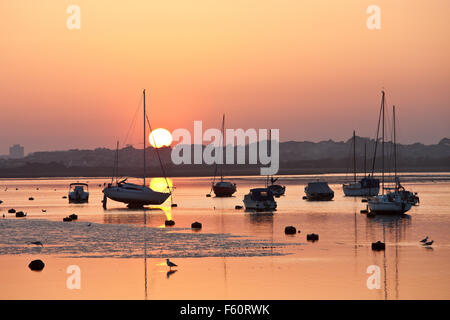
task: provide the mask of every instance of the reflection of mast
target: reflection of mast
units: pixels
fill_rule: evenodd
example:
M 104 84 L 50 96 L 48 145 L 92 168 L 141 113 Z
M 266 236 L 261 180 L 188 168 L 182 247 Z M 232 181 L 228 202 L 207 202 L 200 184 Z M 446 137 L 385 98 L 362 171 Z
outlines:
M 147 270 L 146 247 L 146 212 L 145 207 L 143 211 L 144 213 L 144 263 L 145 273 L 144 271 L 145 277 L 145 300 L 147 300 Z
M 224 244 L 222 247 L 224 248 L 223 261 L 224 274 L 225 290 L 225 297 L 227 294 L 227 273 L 226 258 L 225 256 L 226 252 Z M 220 218 L 221 232 L 224 233 L 225 233 L 224 227 L 223 214 L 223 208 L 221 211 Z
M 387 251 L 383 250 L 383 261 L 384 279 L 384 286 L 385 300 L 387 300 L 387 273 L 386 256 L 386 252 Z M 384 220 L 382 225 L 383 227 L 383 242 L 386 243 L 385 230 L 385 222 Z
M 398 245 L 399 239 L 398 220 L 396 220 L 395 223 L 395 233 L 396 237 L 395 254 L 395 287 L 396 297 L 397 301 L 399 297 L 399 290 L 398 285 L 399 287 L 398 270 Z

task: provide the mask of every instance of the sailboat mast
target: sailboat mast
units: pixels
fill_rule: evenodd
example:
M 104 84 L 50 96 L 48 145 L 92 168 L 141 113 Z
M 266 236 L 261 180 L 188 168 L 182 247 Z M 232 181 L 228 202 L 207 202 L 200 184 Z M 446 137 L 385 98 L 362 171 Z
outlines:
M 367 176 L 366 163 L 366 149 L 367 143 L 365 143 L 364 146 L 364 174 L 365 178 Z
M 385 99 L 385 93 L 386 92 L 382 91 L 382 194 L 384 194 L 384 173 L 385 169 L 384 164 L 384 153 L 385 127 L 385 111 L 384 107 Z
M 145 92 L 145 88 L 143 91 L 143 181 L 145 187 L 146 181 L 146 115 Z
M 356 140 L 355 129 L 353 132 L 353 158 L 354 174 L 354 181 L 356 184 Z
M 397 177 L 397 150 L 396 143 L 396 125 L 395 108 L 395 104 L 393 107 L 393 125 L 394 143 L 394 169 L 395 177 Z
M 222 149 L 221 155 L 222 153 L 222 161 L 223 162 L 224 153 L 223 155 L 224 147 L 224 128 L 225 118 L 225 114 L 223 114 L 222 129 L 222 143 L 221 147 Z M 223 164 L 222 162 L 221 167 L 220 166 L 221 173 L 221 181 L 223 181 Z

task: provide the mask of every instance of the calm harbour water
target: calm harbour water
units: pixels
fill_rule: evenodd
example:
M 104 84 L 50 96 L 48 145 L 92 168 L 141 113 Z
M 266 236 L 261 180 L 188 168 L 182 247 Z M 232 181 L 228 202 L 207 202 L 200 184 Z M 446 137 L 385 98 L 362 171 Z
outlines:
M 33 180 L 16 179 L 0 180 L 0 214 L 5 216 L 0 222 L 0 299 L 111 299 L 390 299 L 450 299 L 450 174 L 404 174 L 404 186 L 420 195 L 420 205 L 411 209 L 406 216 L 381 216 L 371 219 L 359 212 L 366 207 L 360 198 L 344 197 L 341 186 L 344 175 L 321 175 L 335 192 L 335 200 L 328 202 L 310 202 L 302 200 L 304 185 L 318 176 L 282 176 L 279 182 L 287 186 L 286 195 L 277 199 L 278 210 L 273 213 L 251 213 L 234 209 L 235 205 L 243 205 L 242 200 L 250 188 L 264 185 L 264 177 L 233 177 L 239 189 L 233 198 L 207 198 L 211 178 L 175 178 L 171 180 L 175 188 L 173 201 L 179 206 L 170 209 L 170 202 L 162 206 L 145 210 L 145 229 L 144 224 L 144 210 L 128 210 L 120 203 L 108 200 L 108 210 L 101 207 L 102 194 L 100 185 L 111 180 L 106 178 L 37 179 Z M 90 199 L 88 204 L 70 204 L 62 197 L 67 195 L 69 182 L 89 182 Z M 68 265 L 78 265 L 81 271 L 81 289 L 66 289 Z M 371 264 L 380 267 L 380 289 L 368 289 L 366 283 L 369 275 L 366 271 Z M 42 272 L 31 272 L 27 266 L 32 259 L 41 259 L 47 264 Z M 371 251 L 371 243 L 378 240 L 386 242 L 386 251 Z M 165 262 L 166 256 L 179 265 L 176 272 L 170 274 Z M 424 248 L 418 241 L 427 235 L 436 242 L 430 248 Z M 10 208 L 27 212 L 27 218 L 17 218 L 6 212 Z M 284 227 L 294 225 L 301 233 L 290 236 L 284 235 Z M 79 217 L 77 222 L 62 223 L 62 218 L 74 212 Z M 201 232 L 194 232 L 189 228 L 193 221 L 200 221 L 203 225 Z M 306 242 L 306 233 L 320 234 L 320 241 Z M 165 188 L 164 179 L 154 179 L 151 186 Z M 37 239 L 45 243 L 43 248 L 26 243 Z M 176 226 L 165 228 L 163 222 L 173 218 Z

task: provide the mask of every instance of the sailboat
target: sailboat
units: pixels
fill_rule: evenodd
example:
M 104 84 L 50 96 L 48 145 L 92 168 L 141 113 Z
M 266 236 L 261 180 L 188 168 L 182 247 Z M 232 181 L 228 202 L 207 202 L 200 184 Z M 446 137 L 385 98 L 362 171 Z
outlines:
M 127 178 L 120 181 L 116 180 L 116 181 L 108 184 L 103 190 L 104 196 L 103 205 L 106 209 L 106 199 L 108 198 L 115 201 L 126 203 L 130 207 L 141 207 L 145 205 L 159 205 L 165 202 L 172 193 L 158 192 L 153 190 L 146 185 L 146 144 L 147 140 L 146 133 L 146 123 L 147 117 L 146 117 L 145 94 L 145 88 L 143 91 L 143 114 L 144 122 L 143 135 L 144 139 L 143 158 L 143 183 L 142 185 L 126 182 Z
M 280 185 L 274 183 L 279 179 L 268 175 L 267 177 L 266 184 L 266 188 L 267 188 L 272 192 L 273 196 L 277 197 L 277 198 L 285 194 L 285 192 L 286 186 Z M 270 145 L 272 143 L 271 136 L 271 129 L 269 132 L 269 141 Z M 270 185 L 269 183 L 270 180 Z
M 403 214 L 411 209 L 411 203 L 404 199 L 399 192 L 389 192 L 385 194 L 384 181 L 384 175 L 385 171 L 384 162 L 384 146 L 385 122 L 385 110 L 384 106 L 385 102 L 385 93 L 386 92 L 382 91 L 382 101 L 381 105 L 380 116 L 382 115 L 382 195 L 377 196 L 373 197 L 368 200 L 368 206 L 371 213 L 380 214 Z M 394 108 L 394 151 L 395 149 L 396 142 L 395 139 L 395 106 Z M 397 172 L 395 170 L 395 176 L 396 182 L 399 181 L 397 176 Z M 396 161 L 396 152 L 394 152 L 395 163 Z
M 419 204 L 419 198 L 417 194 L 407 190 L 401 185 L 399 177 L 397 175 L 397 158 L 396 137 L 396 133 L 395 110 L 395 106 L 393 106 L 393 119 L 394 125 L 393 123 L 394 133 L 394 158 L 395 180 L 395 186 L 391 192 L 390 193 L 394 195 L 399 194 L 401 198 L 409 203 L 414 206 Z M 389 190 L 391 188 L 385 188 Z
M 345 196 L 374 196 L 378 195 L 379 191 L 379 180 L 374 178 L 373 177 L 373 171 L 371 176 L 366 176 L 366 173 L 361 180 L 357 181 L 356 168 L 356 138 L 355 131 L 353 131 L 353 160 L 354 178 L 352 183 L 343 184 L 343 189 Z
M 221 180 L 216 183 L 214 183 L 216 177 L 217 169 L 217 163 L 216 165 L 214 177 L 212 184 L 212 190 L 215 193 L 216 197 L 231 197 L 236 191 L 236 184 L 229 181 L 225 181 L 224 178 L 222 164 L 220 168 L 221 177 L 220 175 L 220 179 Z M 224 131 L 225 115 L 223 115 L 222 128 L 222 142 L 220 147 L 223 148 L 224 142 Z

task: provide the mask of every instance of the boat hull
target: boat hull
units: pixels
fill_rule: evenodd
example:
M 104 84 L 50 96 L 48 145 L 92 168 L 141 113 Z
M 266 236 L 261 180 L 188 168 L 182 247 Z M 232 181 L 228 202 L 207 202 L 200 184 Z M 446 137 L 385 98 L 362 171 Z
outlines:
M 274 201 L 260 201 L 251 199 L 250 195 L 245 195 L 244 200 L 243 200 L 246 210 L 255 211 L 272 211 L 276 210 L 278 204 Z
M 369 206 L 370 212 L 377 214 L 403 214 L 410 210 L 411 208 L 411 204 L 407 202 L 401 201 L 403 202 L 392 202 L 378 201 L 370 200 L 368 203 L 368 208 Z
M 374 187 L 366 188 L 358 187 L 350 185 L 343 185 L 343 191 L 346 197 L 347 196 L 375 196 L 379 194 L 379 187 Z
M 218 197 L 231 197 L 236 191 L 236 187 L 235 185 L 227 186 L 220 186 L 214 185 L 213 187 L 213 191 L 217 198 Z
M 285 190 L 286 188 L 285 186 L 277 185 L 272 185 L 267 188 L 272 192 L 272 193 L 275 197 L 279 197 L 285 194 Z
M 126 190 L 122 188 L 118 187 L 109 187 L 104 189 L 104 193 L 106 197 L 112 200 L 128 204 L 132 206 L 155 205 L 160 205 L 165 202 L 170 195 L 170 193 L 164 193 L 158 192 L 151 190 L 143 192 L 143 191 Z
M 88 202 L 89 198 L 89 194 L 88 192 L 80 193 L 70 192 L 68 196 L 69 202 L 70 203 L 84 203 Z

